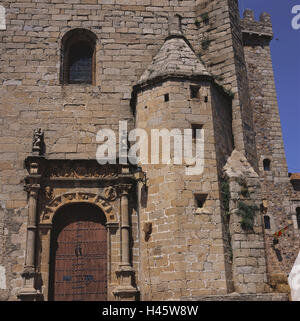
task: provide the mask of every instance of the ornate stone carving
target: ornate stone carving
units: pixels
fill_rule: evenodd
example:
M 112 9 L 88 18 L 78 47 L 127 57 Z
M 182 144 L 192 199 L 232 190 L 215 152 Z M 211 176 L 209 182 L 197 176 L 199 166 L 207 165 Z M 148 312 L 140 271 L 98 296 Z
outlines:
M 46 201 L 48 201 L 48 202 L 54 199 L 55 195 L 54 197 L 53 188 L 50 186 L 46 186 L 45 189 L 45 193 Z
M 107 165 L 99 166 L 98 162 L 76 161 L 71 161 L 67 163 L 62 163 L 59 161 L 56 162 L 54 160 L 49 167 L 45 176 L 52 179 L 59 178 L 81 179 L 90 178 L 115 178 L 119 176 L 121 169 L 117 166 L 113 166 Z
M 44 133 L 41 128 L 38 128 L 34 130 L 33 139 L 32 148 L 32 152 L 36 152 L 40 155 L 43 154 L 44 150 Z
M 114 201 L 118 196 L 116 189 L 114 187 L 108 186 L 110 187 L 105 188 L 104 193 L 104 197 L 109 201 Z
M 30 196 L 34 197 L 36 200 L 40 187 L 40 185 L 38 184 L 26 184 L 24 187 L 24 189 L 29 195 Z
M 131 184 L 120 184 L 119 187 L 119 191 L 120 195 L 128 195 L 133 187 L 133 185 Z
M 31 175 L 37 175 L 39 171 L 39 164 L 37 163 L 32 163 L 30 164 L 29 173 Z
M 70 193 L 66 193 L 58 196 L 53 199 L 44 209 L 41 215 L 41 223 L 47 223 L 51 224 L 51 222 L 55 212 L 62 206 L 68 203 L 77 202 L 87 202 L 92 203 L 101 208 L 105 215 L 108 223 L 113 223 L 117 221 L 117 217 L 112 206 L 100 195 L 95 193 L 83 192 L 74 192 Z
M 64 197 L 65 201 L 71 201 L 75 199 L 76 199 L 76 193 L 66 193 L 68 194 L 64 194 Z

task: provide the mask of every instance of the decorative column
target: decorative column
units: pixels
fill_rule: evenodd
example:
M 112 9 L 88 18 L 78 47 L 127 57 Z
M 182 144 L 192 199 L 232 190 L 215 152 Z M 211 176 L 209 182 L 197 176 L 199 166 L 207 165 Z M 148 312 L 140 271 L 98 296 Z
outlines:
M 25 259 L 24 269 L 22 273 L 23 283 L 23 287 L 18 294 L 18 299 L 25 301 L 35 301 L 40 299 L 41 294 L 36 288 L 36 283 L 38 274 L 36 270 L 36 264 L 35 260 L 36 254 L 36 246 L 37 220 L 37 212 L 38 196 L 40 188 L 41 176 L 42 169 L 41 166 L 44 160 L 43 153 L 44 155 L 44 134 L 41 128 L 38 128 L 33 131 L 32 156 L 26 157 L 25 164 L 29 173 L 29 174 L 25 179 L 25 189 L 28 193 L 28 209 L 27 232 Z
M 36 224 L 37 216 L 37 201 L 40 188 L 40 184 L 38 184 L 40 177 L 41 176 L 37 174 L 27 176 L 32 183 L 26 185 L 26 189 L 28 193 L 28 210 L 27 233 L 27 237 L 24 269 L 22 273 L 23 281 L 23 287 L 17 296 L 22 300 L 37 300 L 40 294 L 35 288 L 35 283 L 37 274 L 36 271 L 35 262 L 36 234 L 37 228 Z M 38 167 L 36 163 L 32 163 L 31 166 L 31 172 L 34 171 Z
M 138 291 L 134 285 L 134 271 L 130 262 L 130 236 L 129 213 L 129 192 L 132 186 L 133 185 L 121 185 L 121 195 L 120 199 L 121 217 L 121 261 L 119 265 L 119 270 L 116 272 L 119 283 L 118 287 L 114 289 L 113 293 L 118 300 L 127 300 L 129 301 L 136 300 L 136 298 Z
M 129 258 L 130 252 L 129 243 L 130 229 L 129 222 L 128 193 L 131 186 L 123 186 L 123 188 L 121 196 L 121 266 L 126 267 L 126 266 L 130 266 Z

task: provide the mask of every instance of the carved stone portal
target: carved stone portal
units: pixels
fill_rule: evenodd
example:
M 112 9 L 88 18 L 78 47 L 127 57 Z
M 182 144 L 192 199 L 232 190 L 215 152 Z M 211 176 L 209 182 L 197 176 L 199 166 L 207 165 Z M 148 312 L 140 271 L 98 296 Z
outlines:
M 25 263 L 23 272 L 24 286 L 19 295 L 20 300 L 27 300 L 48 299 L 48 290 L 50 267 L 50 249 L 52 230 L 56 229 L 54 215 L 61 213 L 60 208 L 66 205 L 78 203 L 89 203 L 99 207 L 106 217 L 106 227 L 108 231 L 108 255 L 107 259 L 108 265 L 108 280 L 113 280 L 108 282 L 108 299 L 113 300 L 133 300 L 137 297 L 138 291 L 135 286 L 135 274 L 130 261 L 130 250 L 129 195 L 135 184 L 135 175 L 129 169 L 127 165 L 108 165 L 100 166 L 95 160 L 48 160 L 36 152 L 41 153 L 38 149 L 42 140 L 41 131 L 37 131 L 33 145 L 35 152 L 25 160 L 25 165 L 28 171 L 28 175 L 25 179 L 28 196 L 28 226 Z M 122 254 L 113 258 L 114 265 L 113 269 L 111 256 L 113 252 Z M 113 245 L 114 251 L 110 251 Z

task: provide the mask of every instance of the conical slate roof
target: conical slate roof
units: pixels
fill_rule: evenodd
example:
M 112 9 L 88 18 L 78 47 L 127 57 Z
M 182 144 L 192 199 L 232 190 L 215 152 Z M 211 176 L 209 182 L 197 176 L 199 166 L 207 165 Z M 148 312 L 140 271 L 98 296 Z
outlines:
M 154 58 L 152 62 L 143 74 L 138 82 L 140 84 L 148 81 L 155 78 L 169 75 L 174 76 L 191 76 L 210 75 L 193 51 L 187 43 L 184 37 L 175 36 L 167 38 L 164 44 L 158 53 Z

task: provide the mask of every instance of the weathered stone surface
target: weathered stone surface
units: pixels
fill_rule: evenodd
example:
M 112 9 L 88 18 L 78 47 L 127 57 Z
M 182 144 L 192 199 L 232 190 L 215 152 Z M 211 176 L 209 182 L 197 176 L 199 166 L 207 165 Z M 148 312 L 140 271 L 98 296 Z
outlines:
M 153 62 L 151 64 L 143 74 L 138 82 L 140 84 L 151 80 L 159 77 L 168 76 L 194 76 L 209 75 L 204 66 L 203 65 L 189 46 L 184 38 L 176 36 L 176 37 L 169 38 L 167 39 L 157 55 L 153 58 Z
M 273 293 L 269 294 L 243 294 L 233 293 L 231 294 L 219 296 L 216 295 L 212 296 L 207 296 L 183 297 L 182 300 L 185 301 L 185 300 L 190 301 L 288 301 L 288 295 L 286 294 Z
M 24 285 L 22 274 L 32 275 L 43 298 L 48 299 L 50 239 L 57 226 L 51 221 L 59 208 L 78 202 L 94 204 L 104 212 L 109 232 L 108 265 L 108 300 L 135 298 L 137 286 L 142 300 L 218 299 L 259 300 L 284 300 L 287 295 L 275 293 L 289 291 L 284 277 L 290 272 L 299 249 L 297 210 L 300 206 L 299 191 L 290 184 L 285 159 L 273 74 L 269 43 L 272 37 L 271 19 L 266 13 L 256 22 L 252 12 L 246 11 L 244 19 L 240 19 L 236 0 L 167 1 L 163 0 L 71 0 L 67 1 L 35 0 L 18 1 L 2 0 L 1 4 L 5 9 L 5 17 L 0 13 L 0 246 L 0 300 L 15 300 Z M 205 134 L 204 171 L 201 175 L 186 175 L 187 164 L 142 164 L 143 173 L 124 172 L 117 166 L 96 168 L 89 165 L 94 162 L 98 145 L 96 135 L 101 128 L 113 129 L 118 137 L 119 120 L 128 120 L 128 130 L 136 127 L 146 129 L 189 129 L 194 125 L 202 126 Z M 64 36 L 73 29 L 86 29 L 96 37 L 94 84 L 61 84 L 61 65 L 64 52 L 62 46 Z M 28 172 L 23 163 L 32 151 L 32 132 L 42 127 L 45 144 L 45 172 L 36 174 L 34 165 Z M 260 208 L 255 214 L 252 231 L 245 232 L 241 226 L 241 218 L 237 213 L 239 200 Z M 32 174 L 41 175 L 41 188 L 37 197 L 36 225 L 27 222 L 32 205 L 28 192 Z M 128 194 L 129 218 L 121 208 L 121 201 L 129 175 L 133 187 Z M 225 178 L 229 179 L 230 195 L 228 207 L 224 204 L 222 184 Z M 273 233 L 288 225 L 289 229 L 277 242 L 273 242 Z M 25 253 L 30 254 L 34 266 L 24 271 Z M 263 159 L 271 159 L 271 171 L 263 168 Z M 264 229 L 264 216 L 270 216 L 270 229 Z M 120 266 L 125 251 L 129 266 Z M 191 97 L 191 85 L 199 90 L 196 97 Z M 197 194 L 205 199 L 202 207 L 197 202 Z M 32 241 L 32 230 L 36 230 L 36 248 Z M 294 174 L 292 178 L 294 187 L 298 178 Z M 232 292 L 240 292 L 239 296 L 227 295 Z M 145 223 L 152 227 L 144 230 Z M 168 75 L 179 76 L 167 79 Z M 31 235 L 27 241 L 26 232 Z

